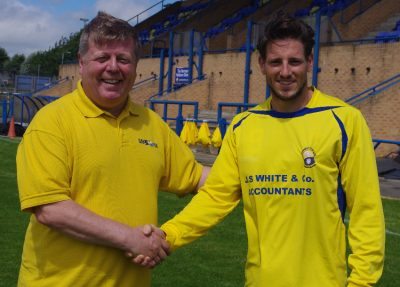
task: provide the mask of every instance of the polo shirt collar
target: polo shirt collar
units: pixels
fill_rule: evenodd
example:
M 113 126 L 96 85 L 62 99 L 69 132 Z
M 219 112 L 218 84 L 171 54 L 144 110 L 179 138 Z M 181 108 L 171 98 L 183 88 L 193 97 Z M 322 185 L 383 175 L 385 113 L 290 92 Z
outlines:
M 83 89 L 82 84 L 80 79 L 77 84 L 77 105 L 80 110 L 85 117 L 92 118 L 98 117 L 104 114 L 104 115 L 108 115 L 114 117 L 113 115 L 112 115 L 108 112 L 103 110 L 94 104 L 88 97 Z M 136 115 L 138 114 L 136 110 L 135 105 L 128 99 L 127 103 L 119 116 L 120 117 L 124 117 L 130 114 L 132 115 Z

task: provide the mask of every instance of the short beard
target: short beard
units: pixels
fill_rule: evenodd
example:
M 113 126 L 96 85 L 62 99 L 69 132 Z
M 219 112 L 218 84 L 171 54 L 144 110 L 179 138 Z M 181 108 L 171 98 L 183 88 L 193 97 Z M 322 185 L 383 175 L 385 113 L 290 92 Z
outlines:
M 305 89 L 307 89 L 307 82 L 304 82 L 300 89 L 293 95 L 289 97 L 284 97 L 273 88 L 272 85 L 269 85 L 269 87 L 271 91 L 271 95 L 282 101 L 289 102 L 297 99 L 301 96 Z
M 287 97 L 282 96 L 280 93 L 270 86 L 269 87 L 271 90 L 271 94 L 272 96 L 277 98 L 282 101 L 287 102 L 293 101 L 299 98 L 307 88 L 307 82 L 304 82 L 302 86 L 297 91 L 293 96 Z

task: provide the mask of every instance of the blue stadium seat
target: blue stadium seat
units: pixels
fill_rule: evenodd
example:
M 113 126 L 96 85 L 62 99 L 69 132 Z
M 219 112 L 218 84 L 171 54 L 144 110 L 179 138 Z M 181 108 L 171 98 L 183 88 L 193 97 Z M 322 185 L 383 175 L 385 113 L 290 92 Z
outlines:
M 396 31 L 400 31 L 400 21 L 399 19 L 396 23 L 394 30 Z
M 400 36 L 400 32 L 396 31 L 392 31 L 388 32 L 379 32 L 375 38 L 375 43 L 383 43 L 394 42 L 399 41 Z

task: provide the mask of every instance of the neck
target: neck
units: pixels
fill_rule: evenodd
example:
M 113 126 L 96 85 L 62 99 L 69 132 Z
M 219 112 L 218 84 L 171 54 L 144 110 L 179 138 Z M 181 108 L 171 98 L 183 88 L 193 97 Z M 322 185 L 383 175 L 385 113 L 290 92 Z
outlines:
M 126 101 L 125 103 L 116 107 L 110 108 L 106 108 L 104 109 L 103 107 L 103 110 L 108 112 L 114 116 L 117 117 L 120 115 L 124 108 L 126 104 Z

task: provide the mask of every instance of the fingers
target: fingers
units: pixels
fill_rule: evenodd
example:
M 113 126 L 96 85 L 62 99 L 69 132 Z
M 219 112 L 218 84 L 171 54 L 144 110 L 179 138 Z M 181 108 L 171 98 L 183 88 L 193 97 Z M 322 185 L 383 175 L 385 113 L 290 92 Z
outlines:
M 157 226 L 152 225 L 152 229 L 154 233 L 161 237 L 163 239 L 167 238 L 166 237 L 166 235 L 164 231 L 159 228 L 155 227 Z
M 143 233 L 147 236 L 149 236 L 153 234 L 154 233 L 158 235 L 160 237 L 164 239 L 166 238 L 165 232 L 161 230 L 162 229 L 156 227 L 155 225 L 151 224 L 147 224 L 143 226 Z
M 162 261 L 166 259 L 168 257 L 169 253 L 163 249 L 160 249 L 158 256 L 161 260 Z
M 147 257 L 146 257 L 144 261 L 141 265 L 142 267 L 151 268 L 155 267 L 157 264 L 157 263 L 154 259 Z
M 132 262 L 133 262 L 140 265 L 141 264 L 144 262 L 146 257 L 145 256 L 140 254 L 140 255 L 137 256 L 133 258 L 133 256 L 129 258 L 132 258 Z
M 130 250 L 125 251 L 125 256 L 129 258 L 131 262 L 140 266 L 148 268 L 152 268 L 159 264 L 168 257 L 169 253 L 169 245 L 165 239 L 165 234 L 162 230 L 151 224 L 147 224 L 141 227 L 135 228 L 133 231 L 136 235 L 135 240 L 131 242 L 131 246 Z
M 170 248 L 169 244 L 166 240 L 162 240 L 161 243 L 161 248 L 159 252 L 159 256 L 163 259 L 165 259 L 170 253 Z
M 144 225 L 142 230 L 144 234 L 144 235 L 149 236 L 152 234 L 153 230 L 153 228 L 154 226 L 150 224 L 145 224 L 147 225 Z

